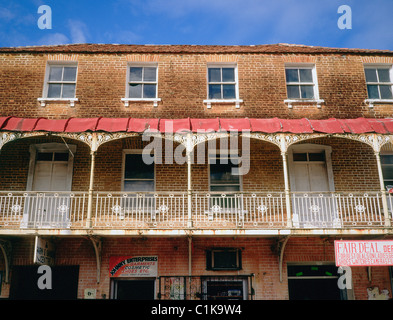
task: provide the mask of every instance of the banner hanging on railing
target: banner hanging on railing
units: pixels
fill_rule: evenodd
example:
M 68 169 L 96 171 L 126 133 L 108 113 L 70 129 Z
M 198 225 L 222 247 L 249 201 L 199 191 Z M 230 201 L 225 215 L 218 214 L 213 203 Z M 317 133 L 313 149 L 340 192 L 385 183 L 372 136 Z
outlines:
M 341 241 L 335 241 L 335 254 L 336 266 L 393 266 L 393 240 L 359 240 L 345 241 L 339 240 Z
M 129 256 L 111 256 L 109 262 L 109 267 L 110 277 L 157 277 L 158 257 L 156 256 L 139 256 L 135 257 Z

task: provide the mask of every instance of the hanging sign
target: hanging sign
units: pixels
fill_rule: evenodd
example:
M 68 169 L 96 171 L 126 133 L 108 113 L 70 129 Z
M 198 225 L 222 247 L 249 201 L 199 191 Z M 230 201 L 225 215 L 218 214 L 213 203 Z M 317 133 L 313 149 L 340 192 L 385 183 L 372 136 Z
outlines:
M 46 239 L 36 236 L 35 240 L 34 255 L 34 263 L 36 264 L 49 265 L 49 266 L 54 265 L 55 253 L 55 248 L 54 244 Z
M 360 241 L 362 240 L 344 241 L 335 241 L 335 252 L 336 266 L 393 266 L 393 240 L 370 240 Z
M 125 256 L 116 256 L 114 257 L 110 257 L 109 266 L 110 277 L 157 277 L 158 256 L 139 256 L 135 257 Z

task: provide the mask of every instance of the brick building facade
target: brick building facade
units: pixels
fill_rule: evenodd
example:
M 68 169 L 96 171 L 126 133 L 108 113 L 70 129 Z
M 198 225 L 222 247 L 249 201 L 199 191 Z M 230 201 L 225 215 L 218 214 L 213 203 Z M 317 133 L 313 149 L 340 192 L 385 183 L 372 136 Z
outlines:
M 258 300 L 327 299 L 369 299 L 372 288 L 381 298 L 392 297 L 390 266 L 352 267 L 351 288 L 339 289 L 334 247 L 334 240 L 391 240 L 391 218 L 393 199 L 388 191 L 393 186 L 392 51 L 324 48 L 281 44 L 257 46 L 183 46 L 81 45 L 0 48 L 0 176 L 0 245 L 1 298 L 37 298 L 148 299 L 254 299 Z M 54 287 L 50 290 L 37 290 L 37 246 L 46 241 L 55 255 L 50 263 Z M 148 166 L 142 152 L 154 142 L 155 161 Z M 233 173 L 243 165 L 248 167 L 240 176 Z

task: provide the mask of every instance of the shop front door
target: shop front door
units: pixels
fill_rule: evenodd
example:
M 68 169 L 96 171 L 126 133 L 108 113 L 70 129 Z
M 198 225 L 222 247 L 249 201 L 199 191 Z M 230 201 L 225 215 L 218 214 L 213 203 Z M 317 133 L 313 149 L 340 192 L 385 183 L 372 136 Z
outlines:
M 121 280 L 113 280 L 113 291 L 112 298 L 120 300 L 154 300 L 155 296 L 155 279 L 131 280 Z

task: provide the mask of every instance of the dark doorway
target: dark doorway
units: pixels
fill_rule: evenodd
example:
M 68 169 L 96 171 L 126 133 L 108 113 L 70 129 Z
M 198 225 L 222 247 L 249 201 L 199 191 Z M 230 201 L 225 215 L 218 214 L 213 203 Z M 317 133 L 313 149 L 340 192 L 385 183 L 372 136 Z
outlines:
M 115 280 L 114 287 L 115 292 L 114 293 L 114 298 L 121 300 L 154 300 L 154 289 L 155 281 L 150 279 L 146 280 Z
M 45 273 L 38 273 L 38 266 L 34 265 L 35 266 L 16 266 L 12 267 L 10 294 L 10 299 L 19 300 L 70 300 L 77 299 L 79 271 L 79 266 L 51 266 L 51 289 L 40 289 L 38 285 L 39 278 L 44 275 L 49 276 Z
M 296 265 L 292 266 L 288 266 L 288 280 L 289 300 L 342 300 L 346 298 L 346 290 L 339 289 L 338 284 L 338 279 L 340 275 L 337 271 L 337 267 L 333 265 Z

